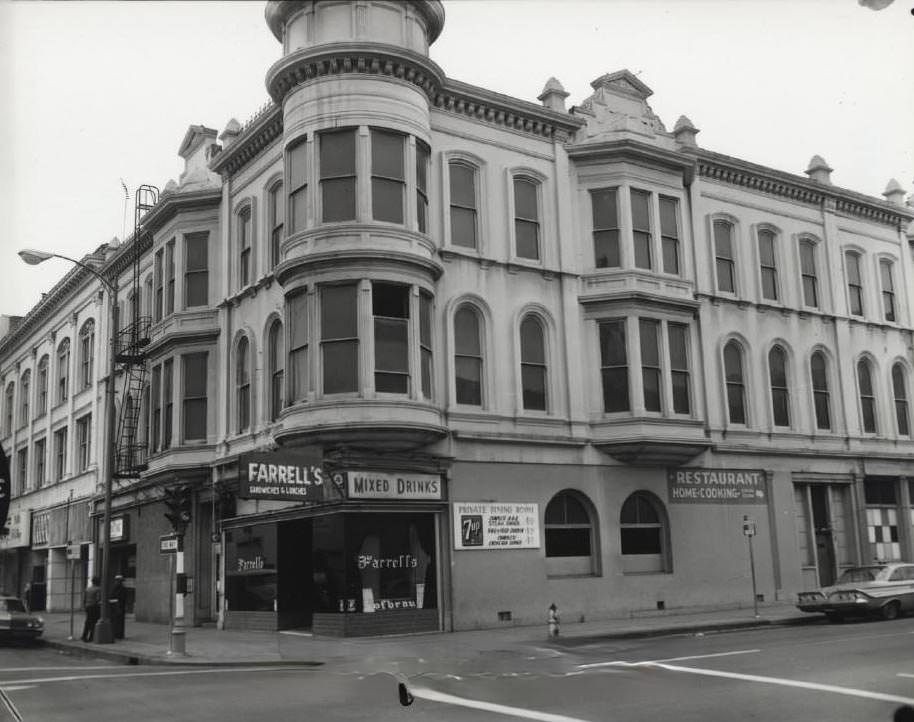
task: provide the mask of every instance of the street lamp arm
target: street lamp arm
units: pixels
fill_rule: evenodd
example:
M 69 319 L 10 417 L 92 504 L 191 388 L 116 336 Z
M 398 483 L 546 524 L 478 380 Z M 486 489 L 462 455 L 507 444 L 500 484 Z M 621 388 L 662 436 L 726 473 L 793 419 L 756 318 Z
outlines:
M 102 282 L 111 293 L 116 295 L 117 289 L 113 283 L 91 266 L 79 260 L 57 253 L 48 252 L 32 249 L 24 249 L 18 252 L 21 259 L 30 265 L 37 265 L 51 258 L 57 258 L 68 261 L 89 272 Z

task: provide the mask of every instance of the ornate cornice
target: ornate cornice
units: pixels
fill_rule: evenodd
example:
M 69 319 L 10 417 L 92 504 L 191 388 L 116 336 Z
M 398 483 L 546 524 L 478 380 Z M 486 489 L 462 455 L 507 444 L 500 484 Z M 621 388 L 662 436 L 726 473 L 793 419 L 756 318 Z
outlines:
M 828 202 L 833 203 L 835 211 L 904 229 L 914 218 L 914 208 L 897 205 L 839 187 L 829 186 L 798 176 L 702 149 L 688 151 L 696 156 L 699 176 L 706 178 L 786 198 L 796 202 L 818 205 Z
M 694 176 L 696 161 L 691 155 L 657 146 L 653 144 L 629 138 L 621 138 L 615 140 L 579 143 L 567 147 L 568 157 L 579 165 L 585 165 L 589 163 L 604 163 L 610 161 L 630 160 L 642 164 L 646 163 L 662 170 L 672 170 L 683 174 L 688 185 Z
M 210 165 L 211 171 L 222 174 L 226 178 L 234 175 L 282 136 L 283 128 L 283 116 L 281 106 L 275 103 L 270 103 L 244 127 L 238 138 L 214 158 Z
M 162 194 L 157 205 L 144 216 L 142 222 L 143 230 L 149 234 L 153 234 L 160 229 L 178 213 L 210 207 L 217 206 L 222 202 L 222 186 L 190 191 L 176 191 Z

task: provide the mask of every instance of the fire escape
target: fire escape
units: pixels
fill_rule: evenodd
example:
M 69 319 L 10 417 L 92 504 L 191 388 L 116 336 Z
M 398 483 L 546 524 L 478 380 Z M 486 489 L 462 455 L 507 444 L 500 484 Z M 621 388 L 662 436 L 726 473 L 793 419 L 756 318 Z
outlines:
M 123 316 L 116 336 L 115 359 L 118 369 L 123 372 L 123 387 L 120 410 L 117 421 L 115 477 L 124 479 L 137 478 L 146 467 L 146 439 L 139 436 L 139 426 L 148 372 L 145 348 L 150 343 L 149 332 L 152 317 L 141 314 L 140 259 L 148 240 L 144 220 L 145 215 L 158 201 L 158 189 L 150 185 L 142 185 L 135 192 L 134 234 L 131 252 L 132 273 L 127 300 L 127 313 Z

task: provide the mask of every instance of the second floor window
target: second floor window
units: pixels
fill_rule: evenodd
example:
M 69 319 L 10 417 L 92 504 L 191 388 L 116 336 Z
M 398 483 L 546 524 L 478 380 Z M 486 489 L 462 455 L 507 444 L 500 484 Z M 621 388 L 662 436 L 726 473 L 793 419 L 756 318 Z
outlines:
M 330 285 L 322 287 L 320 292 L 321 346 L 321 360 L 323 371 L 323 393 L 328 394 L 358 391 L 359 375 L 359 347 L 357 297 L 357 287 L 354 283 L 344 285 Z
M 907 395 L 907 388 L 905 368 L 902 363 L 897 363 L 893 366 L 892 373 L 892 379 L 894 402 L 896 415 L 897 429 L 899 436 L 910 436 L 910 425 Z
M 208 305 L 208 233 L 194 233 L 185 236 L 185 263 L 184 300 L 186 308 Z
M 773 420 L 775 426 L 789 426 L 789 394 L 787 372 L 787 356 L 783 348 L 779 346 L 774 346 L 769 353 L 769 371 L 772 405 Z
M 455 381 L 456 403 L 477 406 L 482 406 L 483 360 L 479 316 L 476 310 L 468 306 L 463 306 L 454 315 Z
M 516 250 L 516 257 L 533 260 L 540 260 L 539 242 L 540 236 L 539 201 L 539 185 L 530 179 L 518 177 L 514 179 L 513 185 L 514 191 L 514 223 Z
M 67 428 L 65 427 L 54 432 L 54 474 L 53 481 L 57 482 L 61 481 L 66 473 L 67 448 L 68 438 Z
M 13 430 L 14 408 L 15 398 L 15 386 L 14 382 L 7 383 L 4 402 L 4 418 L 3 433 L 7 435 L 11 434 Z
M 677 414 L 689 414 L 691 410 L 691 387 L 688 345 L 689 346 L 688 326 L 686 324 L 668 323 L 668 334 L 673 402 L 673 412 Z
M 625 322 L 622 318 L 599 323 L 599 329 L 601 364 L 601 373 L 604 411 L 608 413 L 630 410 L 629 393 L 628 366 L 626 348 Z
M 90 445 L 91 415 L 86 415 L 76 420 L 76 471 L 79 472 L 85 471 L 88 467 L 90 459 Z
M 811 381 L 814 400 L 814 406 L 817 428 L 823 430 L 831 430 L 830 409 L 830 400 L 828 383 L 826 358 L 822 352 L 816 352 L 811 356 L 810 367 Z
M 372 286 L 372 303 L 374 320 L 375 368 L 375 390 L 381 392 L 408 393 L 410 380 L 409 365 L 409 288 L 406 286 L 376 282 Z
M 450 206 L 450 222 L 451 244 L 468 248 L 476 249 L 478 236 L 477 221 L 476 169 L 462 162 L 452 161 L 449 166 Z
M 873 386 L 871 369 L 870 365 L 866 359 L 861 359 L 858 363 L 857 370 L 859 394 L 863 429 L 864 433 L 871 433 L 875 434 L 877 430 L 876 413 L 876 404 Z
M 251 283 L 252 277 L 252 218 L 251 207 L 246 207 L 239 213 L 237 221 L 237 235 L 239 258 L 239 268 L 238 272 L 239 288 L 243 288 Z
M 207 353 L 195 353 L 182 356 L 183 368 L 183 411 L 182 416 L 183 436 L 184 440 L 207 440 Z
M 153 314 L 154 321 L 160 321 L 163 316 L 164 288 L 164 271 L 163 267 L 164 259 L 164 251 L 161 249 L 155 253 L 153 268 L 154 291 Z M 125 318 L 123 324 L 130 323 Z
M 269 405 L 269 420 L 275 421 L 283 407 L 284 365 L 283 346 L 283 327 L 281 321 L 277 320 L 271 324 L 268 335 L 268 365 L 270 389 Z
M 762 297 L 767 300 L 778 300 L 778 282 L 776 260 L 775 235 L 771 230 L 761 229 L 758 233 L 758 242 Z
M 34 448 L 35 488 L 39 488 L 47 483 L 46 474 L 46 440 L 43 438 L 35 441 Z
M 745 384 L 743 370 L 743 356 L 742 347 L 735 341 L 731 341 L 724 347 L 724 366 L 729 422 L 736 424 L 746 424 L 745 391 Z
M 289 332 L 289 401 L 292 403 L 305 400 L 309 391 L 308 380 L 308 313 L 307 296 L 304 292 L 300 292 L 287 298 L 286 315 Z
M 639 322 L 639 328 L 644 406 L 646 411 L 657 412 L 662 411 L 662 376 L 660 359 L 659 336 L 660 323 L 657 319 L 641 318 Z
M 881 259 L 879 265 L 882 290 L 883 312 L 885 321 L 892 322 L 896 321 L 895 299 L 895 294 L 893 274 L 893 263 L 885 259 Z
M 251 415 L 251 395 L 249 343 L 247 337 L 242 337 L 238 343 L 236 351 L 236 372 L 235 376 L 236 390 L 236 429 L 238 433 L 246 432 L 250 427 Z
M 521 366 L 522 400 L 524 409 L 544 411 L 547 409 L 547 369 L 544 333 L 542 323 L 535 316 L 527 316 L 520 326 Z
M 717 279 L 717 290 L 728 293 L 735 293 L 736 288 L 735 265 L 733 247 L 733 225 L 725 221 L 718 220 L 713 223 L 715 251 L 715 268 Z
M 62 403 L 68 399 L 69 395 L 69 375 L 70 353 L 70 343 L 69 339 L 64 339 L 58 347 L 57 356 L 57 403 Z
M 863 299 L 863 291 L 860 267 L 860 255 L 854 252 L 845 252 L 845 263 L 847 278 L 848 304 L 850 314 L 856 316 L 863 316 L 864 312 Z

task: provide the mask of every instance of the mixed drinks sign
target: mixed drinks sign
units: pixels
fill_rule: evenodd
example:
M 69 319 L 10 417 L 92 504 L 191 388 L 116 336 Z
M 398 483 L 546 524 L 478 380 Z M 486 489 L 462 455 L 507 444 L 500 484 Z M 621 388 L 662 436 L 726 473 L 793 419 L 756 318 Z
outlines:
M 455 502 L 453 506 L 454 534 L 454 550 L 495 549 L 534 549 L 540 547 L 539 521 L 538 503 Z
M 671 503 L 738 504 L 767 504 L 768 497 L 765 471 L 759 470 L 731 469 L 690 469 L 672 469 L 668 471 L 668 483 L 669 499 Z
M 443 499 L 441 479 L 440 475 L 412 473 L 398 474 L 368 471 L 348 471 L 342 473 L 346 476 L 348 495 L 350 499 L 397 499 L 420 500 L 439 500 Z

